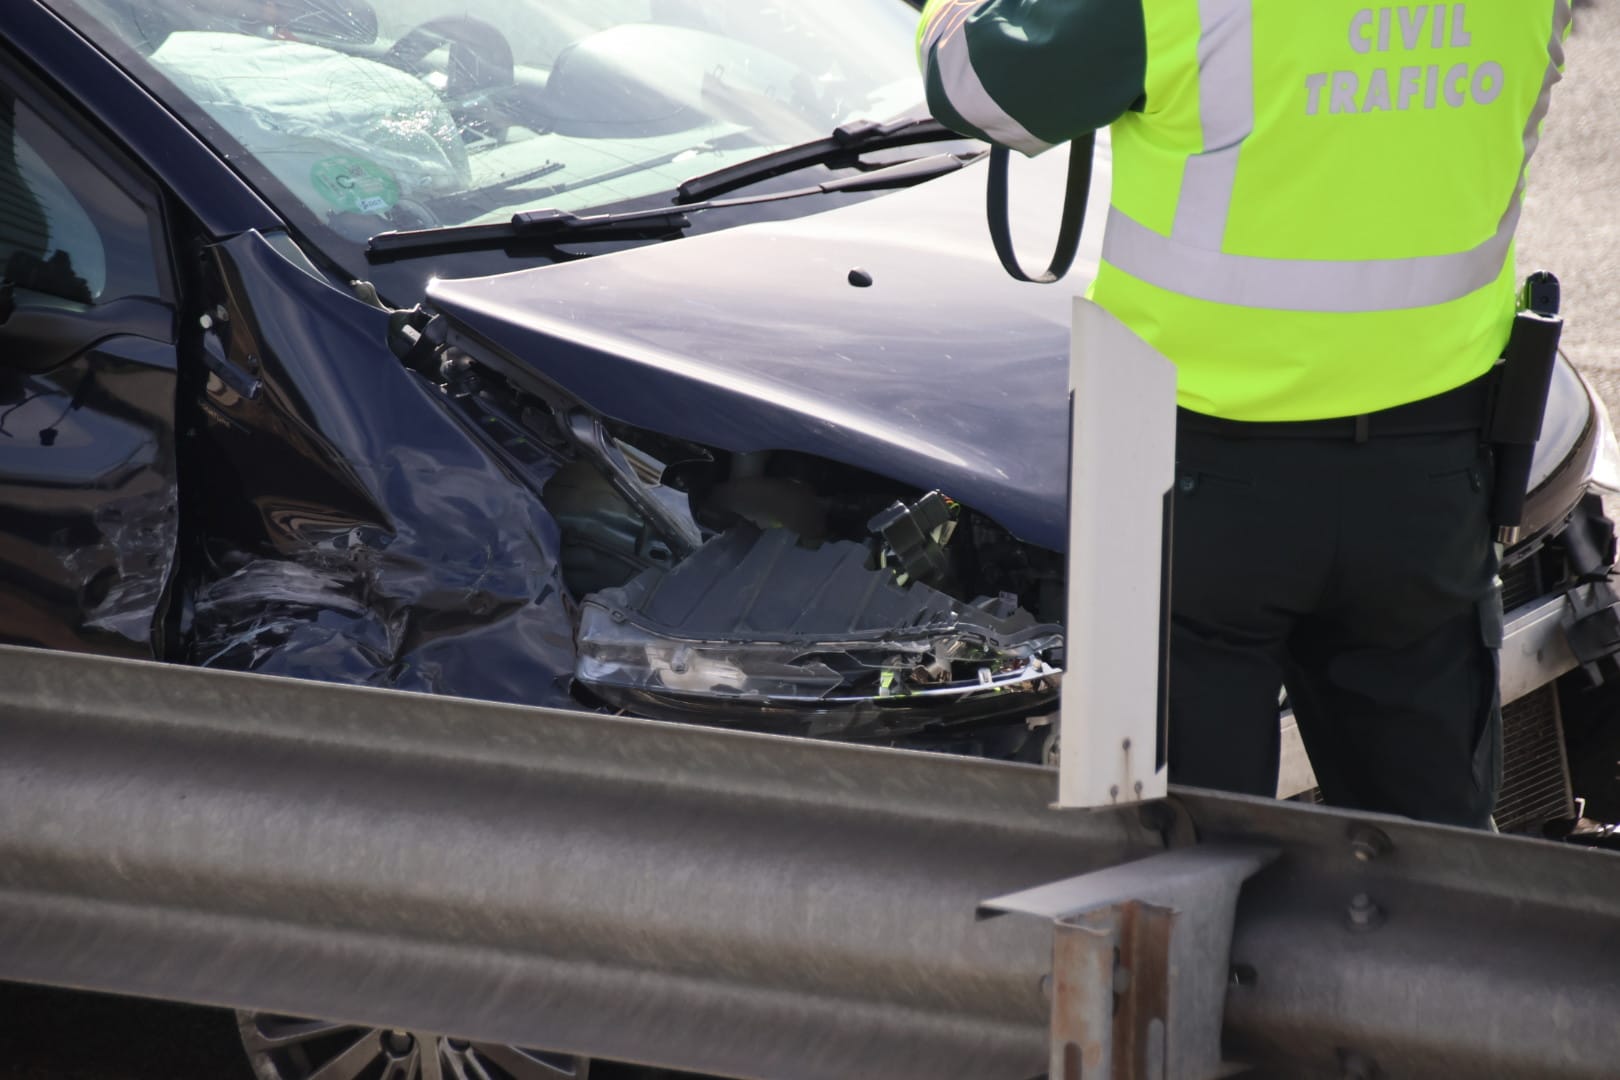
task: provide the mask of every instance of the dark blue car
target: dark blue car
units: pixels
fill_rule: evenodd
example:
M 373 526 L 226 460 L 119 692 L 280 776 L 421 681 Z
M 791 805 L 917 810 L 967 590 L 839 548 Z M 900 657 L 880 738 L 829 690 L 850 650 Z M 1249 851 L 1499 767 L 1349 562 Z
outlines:
M 0 642 L 414 690 L 1050 762 L 1062 651 L 1069 290 L 1013 284 L 998 267 L 983 222 L 983 149 L 928 119 L 911 47 L 917 12 L 901 0 L 142 0 L 6 0 L 0 28 Z M 1507 557 L 1507 783 L 1499 823 L 1524 830 L 1578 817 L 1577 796 L 1615 815 L 1613 698 L 1602 674 L 1620 643 L 1608 582 L 1615 544 L 1598 494 L 1620 489 L 1620 460 L 1604 409 L 1570 366 L 1560 365 L 1533 482 L 1524 539 Z M 1062 200 L 1063 162 L 1043 157 L 1015 172 L 1015 234 L 1044 245 Z M 266 1080 L 314 1075 L 320 1034 L 278 1040 L 250 1017 L 245 1032 Z M 482 1064 L 489 1077 L 555 1075 L 441 1039 L 436 1056 L 377 1037 L 375 1060 Z M 1295 740 L 1280 795 L 1312 787 Z M 1107 192 L 1106 146 L 1094 182 Z

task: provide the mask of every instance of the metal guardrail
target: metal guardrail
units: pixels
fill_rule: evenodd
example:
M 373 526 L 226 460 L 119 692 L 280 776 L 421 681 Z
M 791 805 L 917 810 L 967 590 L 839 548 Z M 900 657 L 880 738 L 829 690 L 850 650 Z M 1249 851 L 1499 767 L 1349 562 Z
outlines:
M 0 977 L 417 1029 L 744 1077 L 1026 1080 L 1046 1072 L 1054 1010 L 1073 1003 L 1052 970 L 1054 926 L 1023 915 L 976 921 L 979 902 L 1067 879 L 1205 840 L 1279 854 L 1241 888 L 1223 1004 L 1225 1056 L 1290 1076 L 1610 1077 L 1620 1050 L 1620 857 L 1549 844 L 1186 790 L 1140 811 L 1055 812 L 1053 773 L 1032 767 L 0 647 Z M 1198 901 L 1169 877 L 1148 897 L 1154 919 L 1181 919 Z

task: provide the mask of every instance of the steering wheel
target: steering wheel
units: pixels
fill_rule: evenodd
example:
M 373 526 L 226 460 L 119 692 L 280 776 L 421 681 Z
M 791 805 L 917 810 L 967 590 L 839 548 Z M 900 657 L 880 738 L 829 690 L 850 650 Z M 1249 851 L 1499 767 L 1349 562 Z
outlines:
M 444 46 L 449 45 L 449 57 L 445 72 L 447 83 L 444 89 L 445 96 L 454 103 L 492 90 L 508 89 L 515 85 L 514 55 L 510 43 L 498 28 L 482 20 L 468 16 L 452 16 L 430 20 L 415 26 L 397 40 L 382 58 L 385 63 L 420 77 L 431 73 L 424 62 L 431 53 Z

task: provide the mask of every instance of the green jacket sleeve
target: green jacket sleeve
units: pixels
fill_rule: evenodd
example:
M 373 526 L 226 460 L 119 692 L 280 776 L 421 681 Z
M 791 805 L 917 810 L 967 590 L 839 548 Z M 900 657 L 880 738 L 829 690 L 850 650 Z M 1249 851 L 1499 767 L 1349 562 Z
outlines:
M 932 114 L 953 129 L 1032 154 L 1107 125 L 1142 103 L 1145 79 L 1146 41 L 1141 0 L 928 0 L 918 32 L 917 45 Z

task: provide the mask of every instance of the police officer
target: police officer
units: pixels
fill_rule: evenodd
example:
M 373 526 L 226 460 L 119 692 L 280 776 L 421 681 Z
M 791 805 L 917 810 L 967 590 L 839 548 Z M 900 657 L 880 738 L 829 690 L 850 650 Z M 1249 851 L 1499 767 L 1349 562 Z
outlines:
M 1334 804 L 1457 824 L 1486 824 L 1500 783 L 1500 710 L 1496 687 L 1501 613 L 1488 508 L 1492 472 L 1481 436 L 1490 368 L 1503 351 L 1515 310 L 1513 243 L 1526 172 L 1561 65 L 1569 0 L 1490 0 L 1374 7 L 1348 0 L 930 0 L 917 37 L 932 111 L 949 126 L 1031 154 L 1111 124 L 1113 187 L 1100 270 L 1089 295 L 1177 365 L 1179 388 L 1169 765 L 1175 782 L 1269 796 L 1278 778 L 1278 687 L 1286 685 L 1325 797 Z

